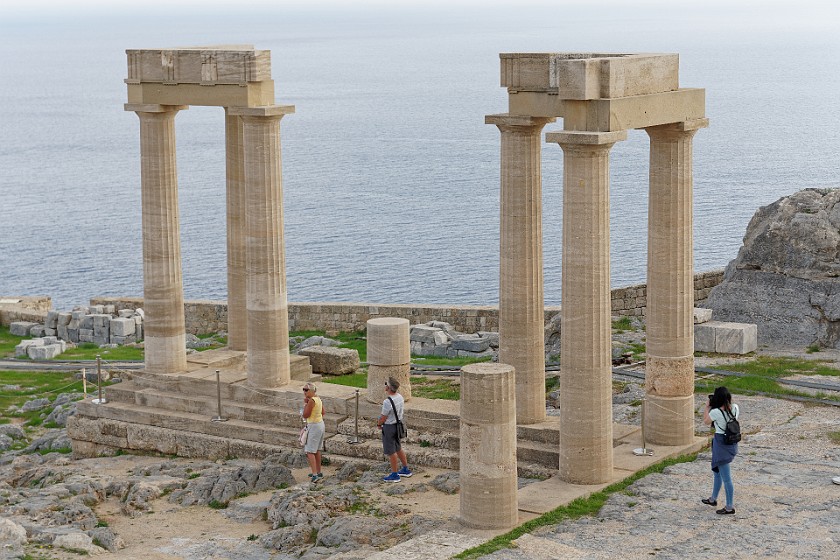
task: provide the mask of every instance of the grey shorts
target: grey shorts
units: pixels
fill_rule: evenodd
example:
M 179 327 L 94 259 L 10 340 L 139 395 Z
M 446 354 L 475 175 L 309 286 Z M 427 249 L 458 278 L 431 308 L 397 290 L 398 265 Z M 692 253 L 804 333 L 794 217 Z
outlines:
M 306 443 L 304 449 L 305 453 L 317 453 L 321 448 L 325 433 L 325 425 L 323 421 L 316 423 L 308 423 L 308 434 Z
M 401 449 L 401 444 L 397 436 L 397 429 L 396 424 L 384 424 L 382 427 L 382 438 L 384 454 L 388 456 L 392 455 Z

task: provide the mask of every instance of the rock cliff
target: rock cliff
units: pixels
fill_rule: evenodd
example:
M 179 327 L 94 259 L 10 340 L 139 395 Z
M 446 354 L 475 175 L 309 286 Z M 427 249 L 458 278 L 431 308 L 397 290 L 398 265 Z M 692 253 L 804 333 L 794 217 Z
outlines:
M 713 309 L 716 320 L 757 323 L 759 344 L 786 347 L 799 347 L 817 344 L 823 347 L 840 348 L 840 189 L 805 189 L 759 209 L 749 223 L 742 247 L 736 259 L 727 266 L 722 283 L 712 289 L 705 306 Z

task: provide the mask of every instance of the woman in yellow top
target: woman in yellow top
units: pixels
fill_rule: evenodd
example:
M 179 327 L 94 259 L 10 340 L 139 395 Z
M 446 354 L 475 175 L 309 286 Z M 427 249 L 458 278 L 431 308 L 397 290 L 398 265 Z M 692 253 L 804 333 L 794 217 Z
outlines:
M 308 460 L 311 472 L 310 476 L 311 482 L 315 483 L 323 477 L 321 470 L 321 450 L 325 432 L 325 427 L 323 419 L 323 405 L 321 400 L 316 394 L 316 387 L 311 383 L 306 383 L 303 388 L 304 396 L 304 403 L 303 416 L 307 423 L 308 433 L 304 450 Z

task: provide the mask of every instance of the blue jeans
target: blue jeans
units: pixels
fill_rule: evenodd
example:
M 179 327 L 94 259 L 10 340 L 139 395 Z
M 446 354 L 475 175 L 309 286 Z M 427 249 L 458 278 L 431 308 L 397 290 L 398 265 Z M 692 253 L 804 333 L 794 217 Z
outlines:
M 714 478 L 713 492 L 711 498 L 712 500 L 716 501 L 722 484 L 724 488 L 726 497 L 726 508 L 730 509 L 733 508 L 734 487 L 732 481 L 730 467 L 731 463 L 727 463 L 718 466 L 718 472 L 713 472 Z

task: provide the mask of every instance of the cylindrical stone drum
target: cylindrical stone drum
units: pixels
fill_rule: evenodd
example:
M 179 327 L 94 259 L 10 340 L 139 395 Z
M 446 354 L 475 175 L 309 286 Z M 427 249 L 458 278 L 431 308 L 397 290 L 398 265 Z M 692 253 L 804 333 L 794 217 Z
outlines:
M 686 445 L 694 441 L 695 434 L 694 415 L 694 395 L 683 397 L 662 397 L 648 394 L 645 398 L 644 425 L 646 443 L 671 446 Z
M 411 398 L 410 373 L 410 353 L 409 320 L 400 318 L 383 317 L 367 320 L 367 351 L 368 373 L 366 398 L 369 402 L 382 403 L 386 395 L 384 389 L 385 383 L 389 377 L 393 377 L 401 384 L 399 392 L 407 402 Z
M 513 366 L 496 363 L 480 363 L 464 366 L 461 370 L 460 476 L 460 521 L 465 526 L 482 529 L 504 529 L 516 526 L 518 519 L 516 440 L 515 374 Z

